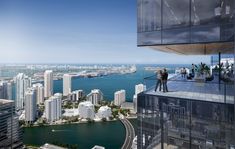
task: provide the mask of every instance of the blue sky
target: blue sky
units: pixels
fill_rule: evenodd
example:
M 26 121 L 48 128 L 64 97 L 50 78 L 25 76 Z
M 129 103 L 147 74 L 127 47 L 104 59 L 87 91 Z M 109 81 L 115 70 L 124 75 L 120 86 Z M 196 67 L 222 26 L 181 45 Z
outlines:
M 155 51 L 147 48 L 138 48 L 136 43 L 137 37 L 136 30 L 136 0 L 20 0 L 0 0 L 0 63 L 153 63 L 157 64 L 170 63 L 190 63 L 209 62 L 209 58 L 204 56 L 181 56 L 173 54 L 169 54 Z

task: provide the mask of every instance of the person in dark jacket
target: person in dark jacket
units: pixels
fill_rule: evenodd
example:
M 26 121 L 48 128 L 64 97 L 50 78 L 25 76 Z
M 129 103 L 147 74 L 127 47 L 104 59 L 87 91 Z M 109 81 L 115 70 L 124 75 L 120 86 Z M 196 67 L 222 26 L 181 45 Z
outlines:
M 161 91 L 162 81 L 162 70 L 159 70 L 156 75 L 157 75 L 157 80 L 155 88 L 155 93 L 157 90 L 159 86 L 159 91 Z
M 168 92 L 167 82 L 168 78 L 168 73 L 166 69 L 164 69 L 162 75 L 163 91 L 164 92 Z

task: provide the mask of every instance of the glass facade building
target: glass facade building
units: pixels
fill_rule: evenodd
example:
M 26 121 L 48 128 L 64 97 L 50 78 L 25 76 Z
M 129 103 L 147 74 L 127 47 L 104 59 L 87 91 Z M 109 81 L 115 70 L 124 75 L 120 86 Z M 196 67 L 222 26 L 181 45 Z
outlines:
M 170 149 L 174 148 L 189 149 L 216 149 L 214 148 L 223 149 L 233 149 L 235 146 L 234 107 L 234 104 L 228 104 L 222 103 L 203 101 L 199 101 L 190 99 L 178 98 L 164 97 L 144 94 L 140 94 L 138 98 L 138 148 L 150 148 L 148 149 L 157 148 L 161 149 L 165 148 Z
M 10 100 L 0 99 L 0 148 L 3 149 L 16 149 L 23 148 L 22 136 L 22 132 L 20 127 L 18 118 L 15 113 L 15 106 L 14 101 Z
M 146 91 L 138 95 L 137 103 L 138 129 L 138 138 L 137 143 L 139 149 L 150 149 L 154 148 L 161 149 L 235 149 L 235 111 L 234 64 L 230 82 L 217 81 L 199 83 L 195 81 L 187 82 L 181 82 L 177 80 L 168 81 L 169 93 L 153 92 L 153 86 L 148 86 Z M 137 0 L 137 39 L 137 45 L 140 47 L 148 47 L 160 51 L 185 55 L 208 55 L 212 56 L 211 65 L 220 63 L 218 57 L 234 59 L 235 51 L 234 42 L 235 22 L 234 17 L 235 13 L 234 0 L 146 0 Z M 222 76 L 218 76 L 213 80 L 217 80 Z M 155 84 L 156 80 L 152 81 L 151 85 Z

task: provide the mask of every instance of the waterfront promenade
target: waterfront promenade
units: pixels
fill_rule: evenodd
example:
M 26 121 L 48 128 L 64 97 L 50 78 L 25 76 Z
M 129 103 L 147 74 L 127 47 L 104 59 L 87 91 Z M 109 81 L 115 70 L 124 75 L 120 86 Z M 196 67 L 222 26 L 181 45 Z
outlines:
M 126 136 L 125 141 L 122 147 L 122 149 L 131 149 L 132 143 L 135 136 L 135 132 L 134 128 L 131 123 L 130 123 L 128 119 L 124 118 L 122 119 L 120 119 L 124 126 L 125 126 L 126 132 Z

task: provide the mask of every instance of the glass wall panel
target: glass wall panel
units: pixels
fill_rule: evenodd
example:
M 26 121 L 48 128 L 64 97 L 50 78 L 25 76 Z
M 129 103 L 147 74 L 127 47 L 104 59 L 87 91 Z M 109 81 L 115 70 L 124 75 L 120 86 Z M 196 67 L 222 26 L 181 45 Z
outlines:
M 138 33 L 138 37 L 137 41 L 138 45 L 148 45 L 161 44 L 161 32 L 159 31 L 155 31 L 151 32 L 144 32 Z
M 221 27 L 221 34 L 220 37 L 221 35 L 220 40 L 223 41 L 233 41 L 234 35 L 234 24 L 223 24 L 219 27 Z
M 138 32 L 144 32 L 149 31 L 160 30 L 161 26 L 161 0 L 139 0 L 137 1 L 138 13 Z
M 163 40 L 163 44 L 172 44 L 177 43 L 175 44 L 180 43 L 189 43 L 190 41 L 189 28 L 185 28 L 183 29 L 177 29 L 163 30 L 162 32 Z
M 191 42 L 193 43 L 210 42 L 220 41 L 220 33 L 221 31 L 219 26 L 215 25 L 212 25 L 208 26 L 196 26 L 191 28 Z
M 182 27 L 189 26 L 190 18 L 190 5 L 189 0 L 183 0 L 179 1 L 175 0 L 163 0 L 163 27 L 164 29 L 169 28 L 173 29 L 171 28 Z
M 146 95 L 142 94 L 141 96 L 138 96 L 138 148 L 147 149 L 154 148 L 161 149 L 162 147 L 167 148 L 195 149 L 206 148 L 218 148 L 225 149 L 235 147 L 235 140 L 234 111 L 234 105 L 230 104 L 224 104 L 211 102 L 190 100 L 191 99 L 183 99 L 162 97 Z

